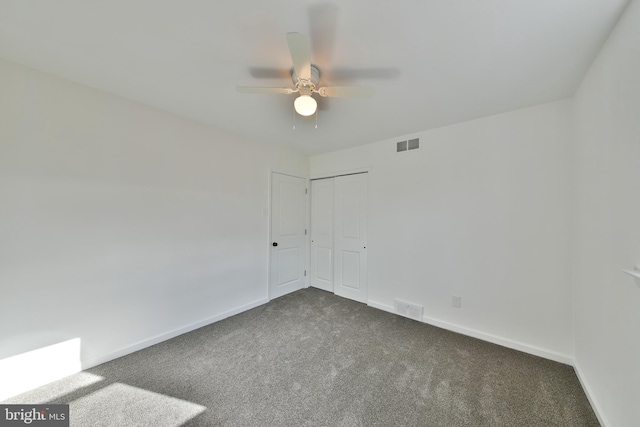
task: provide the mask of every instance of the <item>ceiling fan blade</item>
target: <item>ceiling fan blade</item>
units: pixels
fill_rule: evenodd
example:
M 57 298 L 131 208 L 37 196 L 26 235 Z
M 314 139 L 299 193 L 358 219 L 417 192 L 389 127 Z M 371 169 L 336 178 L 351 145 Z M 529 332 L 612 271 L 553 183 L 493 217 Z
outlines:
M 337 26 L 339 9 L 337 5 L 325 2 L 320 2 L 309 6 L 308 11 L 310 38 L 314 62 L 320 64 L 327 66 L 331 64 L 331 60 L 336 37 L 338 30 Z
M 253 78 L 264 79 L 283 79 L 289 81 L 291 80 L 291 68 L 283 69 L 260 67 L 249 67 L 249 73 Z
M 375 93 L 375 88 L 367 86 L 329 86 L 325 87 L 318 88 L 318 94 L 324 97 L 333 97 L 356 98 L 361 98 L 372 97 Z
M 285 88 L 263 87 L 236 86 L 236 91 L 240 93 L 251 94 L 290 94 L 296 92 L 296 89 Z
M 395 67 L 385 67 L 381 68 L 341 68 L 325 69 L 323 74 L 326 79 L 331 81 L 338 82 L 343 81 L 347 82 L 362 79 L 397 79 L 401 74 L 400 69 Z
M 299 33 L 291 32 L 286 35 L 293 64 L 293 67 L 297 76 L 301 79 L 309 80 L 311 77 L 311 49 L 309 40 L 303 35 Z

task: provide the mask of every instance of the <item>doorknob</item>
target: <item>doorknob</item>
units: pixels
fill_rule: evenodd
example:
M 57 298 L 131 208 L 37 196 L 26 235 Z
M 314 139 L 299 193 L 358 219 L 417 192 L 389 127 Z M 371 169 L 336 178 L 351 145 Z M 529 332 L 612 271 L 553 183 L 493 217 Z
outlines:
M 277 247 L 278 245 L 278 243 L 277 242 L 273 242 L 272 246 Z

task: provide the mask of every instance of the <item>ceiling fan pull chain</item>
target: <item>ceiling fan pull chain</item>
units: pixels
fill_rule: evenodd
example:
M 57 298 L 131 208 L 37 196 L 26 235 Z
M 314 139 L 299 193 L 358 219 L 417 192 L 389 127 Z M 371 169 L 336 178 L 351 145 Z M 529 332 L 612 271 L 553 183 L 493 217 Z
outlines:
M 295 124 L 296 114 L 295 107 L 293 110 L 293 130 L 297 129 L 296 128 Z
M 317 129 L 318 125 L 317 126 L 318 118 L 318 112 L 316 109 L 315 116 L 316 121 L 315 125 L 315 129 Z

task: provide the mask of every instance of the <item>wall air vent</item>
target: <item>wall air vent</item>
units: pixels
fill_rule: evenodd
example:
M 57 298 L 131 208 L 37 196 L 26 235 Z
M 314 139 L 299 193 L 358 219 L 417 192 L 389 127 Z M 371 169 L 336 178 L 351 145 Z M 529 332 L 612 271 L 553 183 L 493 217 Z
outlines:
M 416 139 L 412 139 L 408 140 L 408 150 L 412 150 L 420 148 L 419 147 L 419 138 L 414 138 Z
M 397 152 L 407 151 L 407 141 L 400 141 L 402 142 L 397 142 Z

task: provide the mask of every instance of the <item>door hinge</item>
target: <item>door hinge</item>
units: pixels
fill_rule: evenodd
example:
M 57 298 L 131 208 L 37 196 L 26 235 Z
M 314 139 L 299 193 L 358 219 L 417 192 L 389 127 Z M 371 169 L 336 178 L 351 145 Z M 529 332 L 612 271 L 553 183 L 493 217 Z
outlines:
M 305 188 L 305 194 L 308 194 L 308 190 L 309 189 Z
M 305 235 L 307 235 L 307 229 L 305 229 Z
M 306 277 L 307 273 L 306 269 L 304 272 L 304 276 Z

